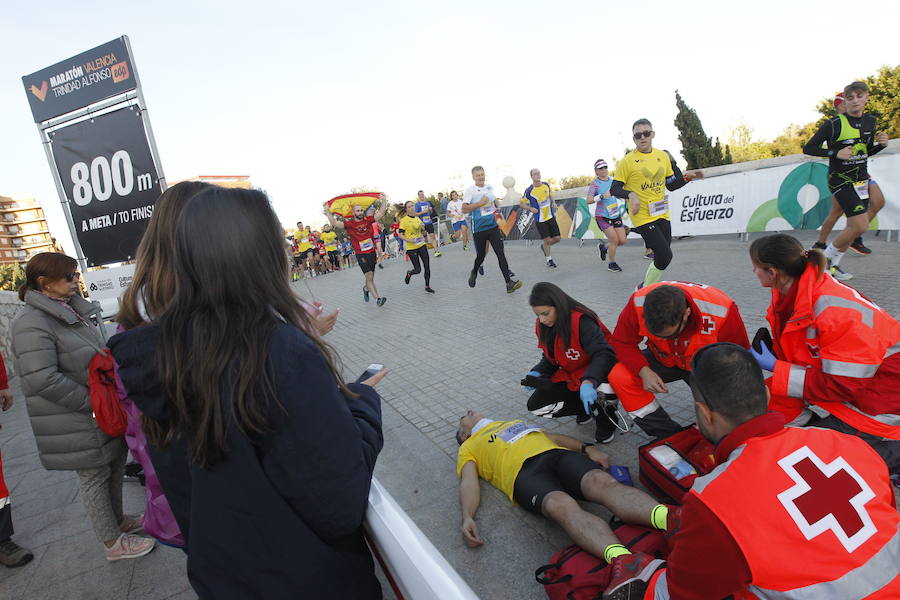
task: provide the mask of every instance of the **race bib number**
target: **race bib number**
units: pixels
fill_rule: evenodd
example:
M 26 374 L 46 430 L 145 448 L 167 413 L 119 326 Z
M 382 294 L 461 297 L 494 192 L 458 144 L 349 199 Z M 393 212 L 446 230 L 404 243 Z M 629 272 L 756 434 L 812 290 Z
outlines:
M 360 250 L 363 252 L 367 252 L 373 250 L 374 246 L 373 241 L 369 238 L 359 241 Z
M 649 212 L 651 216 L 658 216 L 664 214 L 669 210 L 668 200 L 666 197 L 665 199 L 654 202 L 649 203 Z
M 427 225 L 432 223 L 431 217 L 430 216 L 426 214 L 427 215 L 423 215 L 422 218 L 423 223 Z
M 496 434 L 499 438 L 508 444 L 512 444 L 521 439 L 529 433 L 543 431 L 540 427 L 533 426 L 522 422 L 510 425 Z
M 605 207 L 609 218 L 617 218 L 619 210 L 619 205 L 618 198 L 614 197 L 610 197 L 605 200 Z
M 480 209 L 481 216 L 491 216 L 494 214 L 495 210 L 493 202 L 489 202 L 488 204 Z
M 860 199 L 864 200 L 869 198 L 869 181 L 863 181 L 861 182 L 855 182 L 853 185 L 856 193 Z
M 423 244 L 425 240 L 424 237 L 420 236 L 413 239 L 412 242 L 415 244 Z

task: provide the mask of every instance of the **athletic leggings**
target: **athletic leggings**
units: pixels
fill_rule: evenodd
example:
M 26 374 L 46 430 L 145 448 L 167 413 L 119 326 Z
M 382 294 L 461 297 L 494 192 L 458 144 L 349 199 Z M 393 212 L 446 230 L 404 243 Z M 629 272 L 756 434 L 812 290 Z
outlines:
M 673 257 L 671 249 L 671 223 L 666 219 L 661 218 L 634 228 L 634 231 L 638 232 L 643 239 L 645 244 L 654 254 L 654 264 L 658 270 L 662 270 L 666 269 Z
M 430 277 L 431 273 L 430 268 L 430 261 L 427 246 L 424 246 L 411 250 L 406 251 L 414 268 L 409 272 L 414 275 L 420 273 L 422 270 L 422 265 L 424 265 L 424 276 L 425 286 L 429 288 L 430 282 Z
M 502 236 L 498 227 L 493 227 L 487 230 L 474 232 L 473 237 L 476 252 L 476 256 L 472 272 L 476 272 L 485 259 L 487 248 L 489 242 L 497 257 L 499 266 L 505 280 L 510 281 L 508 264 L 505 256 Z
M 328 256 L 332 266 L 336 269 L 340 268 L 340 261 L 339 252 L 336 250 L 332 251 L 328 251 Z

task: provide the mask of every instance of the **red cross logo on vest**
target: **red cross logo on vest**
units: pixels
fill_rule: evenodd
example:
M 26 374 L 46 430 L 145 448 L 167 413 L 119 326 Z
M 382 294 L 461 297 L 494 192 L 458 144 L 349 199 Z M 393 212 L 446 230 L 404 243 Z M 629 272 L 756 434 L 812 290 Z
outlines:
M 709 316 L 704 314 L 702 318 L 702 324 L 701 329 L 703 334 L 709 334 L 716 330 L 716 324 L 714 320 Z
M 877 529 L 865 508 L 865 504 L 875 496 L 874 491 L 843 457 L 839 457 L 826 465 L 808 446 L 804 446 L 778 461 L 779 465 L 796 484 L 776 496 L 806 538 L 810 540 L 830 530 L 849 553 L 854 551 L 876 533 Z
M 576 361 L 580 359 L 581 353 L 577 350 L 573 348 L 569 348 L 565 353 L 568 359 L 572 361 Z

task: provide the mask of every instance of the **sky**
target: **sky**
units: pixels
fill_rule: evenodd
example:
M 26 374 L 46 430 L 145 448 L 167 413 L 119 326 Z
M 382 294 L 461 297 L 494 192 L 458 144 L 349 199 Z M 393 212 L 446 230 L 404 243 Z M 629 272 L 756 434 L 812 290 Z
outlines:
M 197 175 L 247 175 L 268 194 L 283 224 L 323 222 L 322 203 L 357 186 L 376 188 L 396 202 L 413 198 L 419 188 L 430 194 L 470 185 L 469 168 L 481 163 L 497 189 L 505 175 L 514 176 L 521 192 L 532 167 L 540 168 L 544 178 L 591 174 L 594 160 L 619 158 L 631 143 L 630 123 L 644 116 L 654 123 L 656 147 L 681 151 L 674 125 L 676 88 L 700 116 L 707 134 L 726 140 L 733 126 L 746 122 L 758 138 L 773 138 L 790 124 L 816 120 L 815 105 L 854 79 L 874 73 L 880 66 L 900 64 L 900 45 L 881 24 L 900 20 L 900 1 L 871 1 L 852 14 L 848 2 L 759 2 L 749 3 L 647 1 L 636 3 L 496 1 L 414 2 L 306 2 L 160 1 L 151 3 L 48 0 L 39 4 L 15 3 L 3 8 L 0 47 L 0 195 L 31 194 L 43 203 L 51 231 L 73 252 L 56 189 L 28 105 L 21 77 L 122 35 L 129 36 L 164 171 L 169 182 Z M 851 24 L 858 14 L 864 15 L 864 29 Z

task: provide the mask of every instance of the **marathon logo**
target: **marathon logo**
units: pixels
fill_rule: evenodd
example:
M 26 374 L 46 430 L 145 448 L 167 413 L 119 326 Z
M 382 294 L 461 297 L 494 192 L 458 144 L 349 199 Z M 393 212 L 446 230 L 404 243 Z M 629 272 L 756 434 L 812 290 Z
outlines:
M 50 77 L 49 87 L 55 97 L 60 97 L 102 81 L 112 78 L 114 84 L 130 79 L 130 71 L 126 60 L 119 62 L 114 53 L 109 53 L 81 65 L 75 65 L 68 70 Z M 43 102 L 47 92 L 47 85 L 44 81 L 41 88 L 32 85 L 29 90 Z
M 77 79 L 84 76 L 84 69 L 80 66 L 74 66 L 70 69 L 55 76 L 50 76 L 50 86 L 54 88 Z

